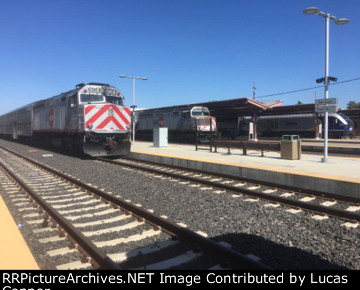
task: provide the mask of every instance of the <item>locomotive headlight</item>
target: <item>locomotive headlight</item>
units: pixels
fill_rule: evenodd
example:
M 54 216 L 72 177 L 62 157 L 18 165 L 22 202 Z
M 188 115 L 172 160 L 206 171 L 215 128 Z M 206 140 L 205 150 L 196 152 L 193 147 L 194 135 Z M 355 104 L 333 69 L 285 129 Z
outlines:
M 93 124 L 91 122 L 88 126 L 89 130 L 92 130 L 93 126 Z

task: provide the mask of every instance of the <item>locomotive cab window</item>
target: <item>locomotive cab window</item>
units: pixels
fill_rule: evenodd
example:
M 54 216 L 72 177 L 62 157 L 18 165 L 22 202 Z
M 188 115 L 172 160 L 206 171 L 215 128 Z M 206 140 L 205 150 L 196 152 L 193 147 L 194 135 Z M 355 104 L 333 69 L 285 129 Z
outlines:
M 104 97 L 101 95 L 94 95 L 86 94 L 82 94 L 81 93 L 80 98 L 81 103 L 85 103 L 100 102 L 104 102 Z
M 198 111 L 193 111 L 192 114 L 193 118 L 195 116 L 201 116 L 202 114 L 202 112 Z
M 76 94 L 72 96 L 68 99 L 68 103 L 70 107 L 75 107 L 77 103 L 77 98 Z
M 208 116 L 210 115 L 208 111 L 193 111 L 192 114 L 192 116 Z
M 123 105 L 123 99 L 118 97 L 110 96 L 105 96 L 106 101 L 107 103 L 111 103 L 117 105 Z

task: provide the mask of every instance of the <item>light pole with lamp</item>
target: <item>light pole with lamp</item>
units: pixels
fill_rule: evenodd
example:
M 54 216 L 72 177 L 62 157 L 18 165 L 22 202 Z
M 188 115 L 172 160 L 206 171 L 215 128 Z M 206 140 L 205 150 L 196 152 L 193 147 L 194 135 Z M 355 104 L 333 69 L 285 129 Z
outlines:
M 321 16 L 325 18 L 325 77 L 323 78 L 324 86 L 324 99 L 328 99 L 328 88 L 330 80 L 335 79 L 328 76 L 329 70 L 329 24 L 330 20 L 334 20 L 336 24 L 345 24 L 349 22 L 349 20 L 344 18 L 339 18 L 339 19 L 332 15 L 328 13 L 321 12 L 317 7 L 311 7 L 304 10 L 303 13 L 308 14 L 315 14 Z M 325 117 L 324 140 L 324 157 L 322 158 L 322 162 L 328 162 L 328 111 L 325 111 Z
M 131 76 L 120 75 L 119 77 L 122 78 L 131 78 L 132 80 L 132 104 L 131 108 L 133 109 L 132 114 L 132 133 L 133 131 L 132 143 L 135 143 L 135 107 L 136 109 L 135 100 L 135 81 L 136 79 L 143 80 L 148 80 L 148 78 L 139 77 Z

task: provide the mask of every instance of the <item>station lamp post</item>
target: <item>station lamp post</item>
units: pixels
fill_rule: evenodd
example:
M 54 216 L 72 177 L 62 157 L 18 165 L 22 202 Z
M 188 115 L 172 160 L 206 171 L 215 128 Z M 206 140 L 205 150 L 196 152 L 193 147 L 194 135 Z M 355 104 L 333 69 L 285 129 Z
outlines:
M 135 81 L 136 79 L 143 80 L 148 80 L 148 78 L 139 77 L 131 76 L 120 75 L 119 77 L 122 78 L 128 78 L 132 79 L 132 104 L 131 108 L 133 109 L 132 114 L 132 130 L 133 134 L 132 139 L 132 143 L 135 143 L 135 107 L 136 109 L 135 100 Z
M 329 23 L 331 19 L 337 24 L 345 24 L 349 22 L 349 20 L 344 18 L 338 18 L 328 13 L 321 12 L 317 7 L 311 7 L 304 10 L 303 13 L 308 14 L 315 14 L 321 16 L 325 18 L 325 77 L 319 80 L 324 81 L 324 99 L 328 99 L 328 88 L 330 80 L 336 80 L 328 76 L 329 72 Z M 325 117 L 324 140 L 324 157 L 322 158 L 322 162 L 328 162 L 328 110 L 325 113 Z

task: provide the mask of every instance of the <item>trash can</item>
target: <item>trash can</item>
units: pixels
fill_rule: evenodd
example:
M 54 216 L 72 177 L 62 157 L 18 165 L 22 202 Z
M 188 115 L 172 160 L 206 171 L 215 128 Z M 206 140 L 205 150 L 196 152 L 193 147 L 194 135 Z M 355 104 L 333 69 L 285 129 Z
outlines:
M 154 128 L 153 133 L 153 146 L 156 147 L 164 147 L 168 146 L 168 128 Z
M 301 159 L 301 141 L 298 135 L 283 135 L 281 141 L 281 159 L 285 159 L 292 160 Z

